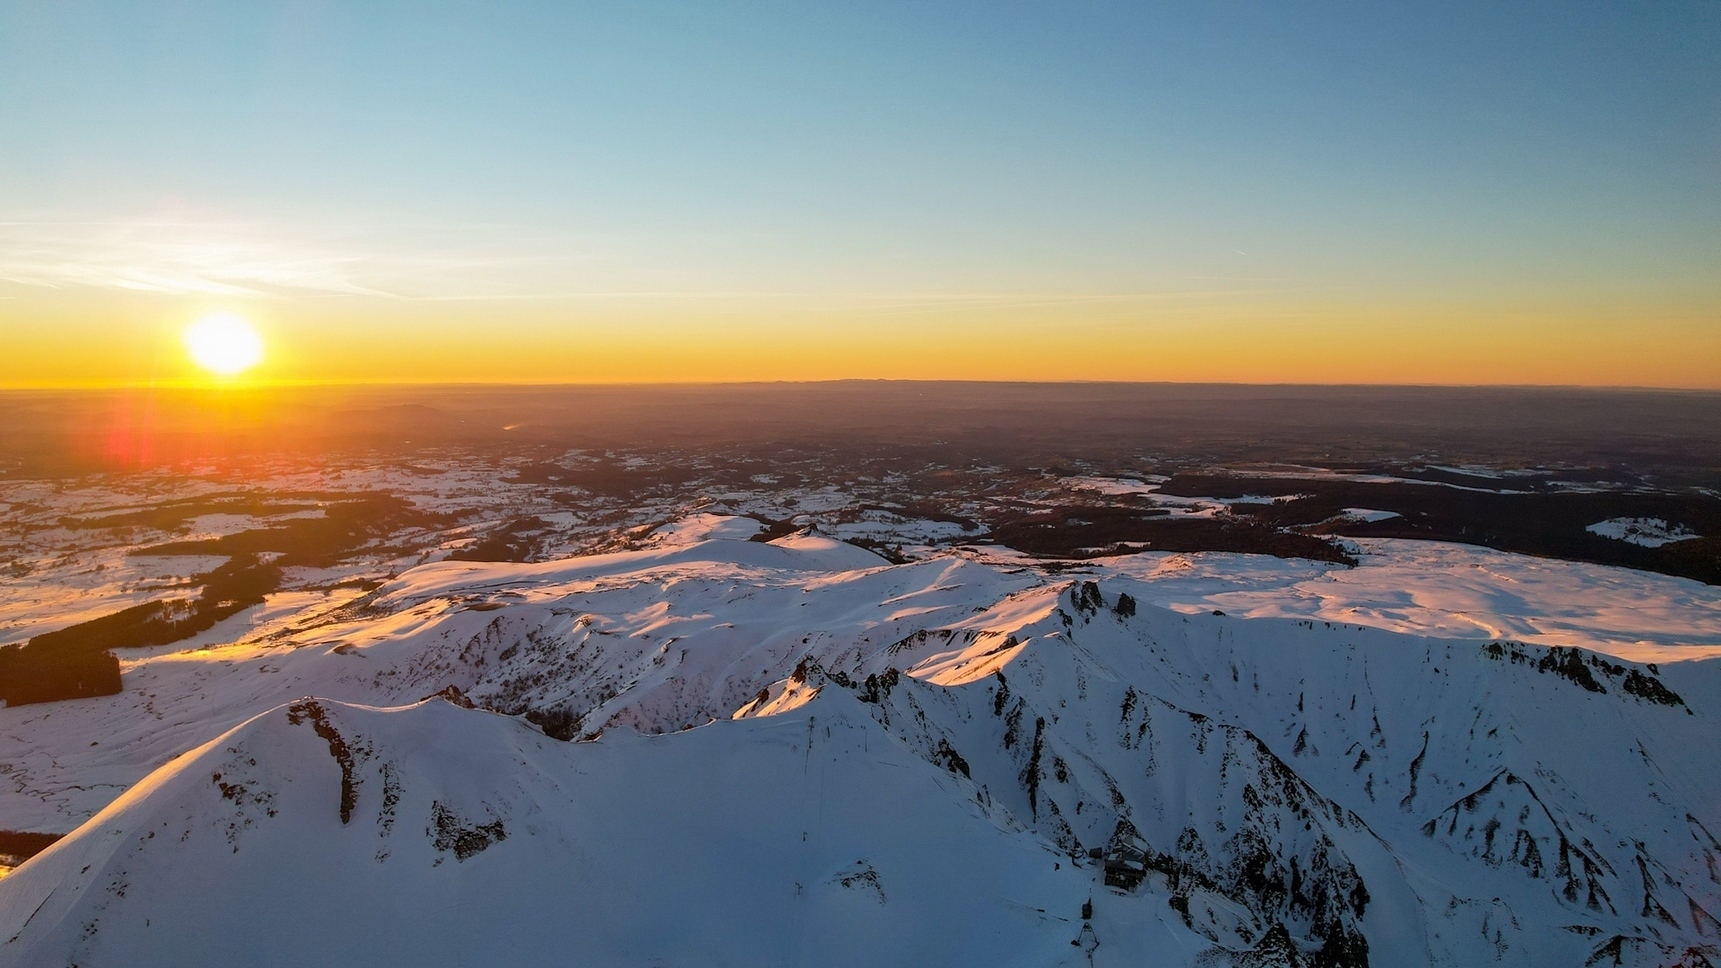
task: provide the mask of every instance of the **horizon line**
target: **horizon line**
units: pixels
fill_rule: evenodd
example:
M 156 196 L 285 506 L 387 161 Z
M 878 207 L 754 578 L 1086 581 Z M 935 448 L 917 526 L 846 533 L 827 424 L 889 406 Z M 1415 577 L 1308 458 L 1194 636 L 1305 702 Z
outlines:
M 327 388 L 360 389 L 557 389 L 804 386 L 846 384 L 957 384 L 1003 386 L 1223 387 L 1338 389 L 1475 389 L 1549 391 L 1640 392 L 1721 395 L 1721 386 L 1636 385 L 1632 384 L 1375 382 L 1130 380 L 936 378 L 840 377 L 819 379 L 738 380 L 590 381 L 421 380 L 321 380 L 213 381 L 209 380 L 97 381 L 77 383 L 0 383 L 0 393 L 91 393 L 147 390 L 241 392 Z

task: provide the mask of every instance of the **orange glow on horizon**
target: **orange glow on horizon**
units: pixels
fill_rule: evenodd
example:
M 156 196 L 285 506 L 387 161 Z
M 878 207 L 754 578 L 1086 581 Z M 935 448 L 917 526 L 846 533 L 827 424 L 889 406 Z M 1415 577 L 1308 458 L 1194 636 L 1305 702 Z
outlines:
M 1721 326 L 1710 312 L 1674 306 L 1641 309 L 1552 306 L 1396 305 L 1209 297 L 967 306 L 930 303 L 890 306 L 818 303 L 595 305 L 382 303 L 256 304 L 246 315 L 266 313 L 269 353 L 242 372 L 245 385 L 494 383 L 551 384 L 696 383 L 852 379 L 1618 386 L 1721 389 Z M 128 305 L 46 305 L 9 321 L 9 352 L 0 362 L 0 387 L 204 386 L 234 381 L 193 364 L 180 340 L 186 321 L 210 317 L 210 311 L 138 301 Z M 263 348 L 242 336 L 225 348 L 230 363 Z

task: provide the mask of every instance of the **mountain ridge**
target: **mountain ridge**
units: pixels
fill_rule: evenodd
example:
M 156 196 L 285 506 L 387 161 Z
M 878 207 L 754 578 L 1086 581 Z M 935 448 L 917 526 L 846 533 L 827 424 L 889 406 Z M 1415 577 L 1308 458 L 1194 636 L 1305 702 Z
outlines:
M 156 909 L 221 891 L 246 896 L 285 922 L 329 932 L 322 957 L 438 964 L 479 950 L 583 956 L 606 964 L 775 963 L 1125 964 L 1132 951 L 1171 965 L 1700 964 L 1717 960 L 1721 781 L 1704 766 L 1721 760 L 1713 719 L 1721 661 L 1642 663 L 1563 646 L 1429 636 L 1304 618 L 1243 617 L 1154 605 L 1151 582 L 1119 566 L 1065 577 L 961 555 L 899 565 L 825 538 L 754 542 L 693 536 L 680 547 L 534 565 L 460 563 L 419 568 L 262 652 L 261 667 L 176 657 L 220 710 L 269 705 L 159 769 L 0 885 L 1 964 L 72 953 L 79 965 L 145 964 L 166 937 L 213 944 L 221 928 Z M 503 927 L 412 922 L 443 945 L 361 937 L 330 922 L 313 884 L 363 884 L 378 919 L 442 897 Z M 605 917 L 635 925 L 648 944 L 578 916 L 578 928 L 545 927 L 547 896 L 603 893 Z M 272 927 L 220 958 L 270 964 Z M 704 889 L 690 894 L 657 876 L 687 864 Z M 796 868 L 797 849 L 827 838 L 817 870 Z M 993 945 L 958 929 L 969 922 L 1006 924 Z M 535 898 L 505 911 L 471 892 Z M 681 934 L 645 924 L 691 918 Z

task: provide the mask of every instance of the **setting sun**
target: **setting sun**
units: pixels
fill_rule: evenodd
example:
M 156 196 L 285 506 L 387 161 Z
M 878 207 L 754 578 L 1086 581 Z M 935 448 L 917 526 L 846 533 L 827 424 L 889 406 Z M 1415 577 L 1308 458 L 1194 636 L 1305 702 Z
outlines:
M 263 340 L 246 320 L 230 314 L 218 314 L 203 318 L 186 330 L 183 339 L 189 353 L 197 364 L 207 370 L 223 376 L 235 375 L 256 365 L 263 359 Z

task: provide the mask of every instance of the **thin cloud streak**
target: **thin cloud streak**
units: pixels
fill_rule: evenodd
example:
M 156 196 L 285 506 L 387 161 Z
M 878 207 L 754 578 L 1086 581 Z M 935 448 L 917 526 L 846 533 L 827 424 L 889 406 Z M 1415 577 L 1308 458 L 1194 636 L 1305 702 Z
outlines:
M 259 299 L 348 296 L 390 299 L 495 298 L 526 295 L 547 276 L 565 276 L 590 259 L 576 252 L 550 254 L 494 253 L 503 227 L 481 227 L 491 237 L 436 240 L 421 227 L 369 226 L 369 235 L 388 230 L 415 241 L 406 245 L 363 244 L 255 222 L 143 219 L 126 221 L 0 220 L 0 281 L 39 288 L 62 289 L 78 287 L 178 295 Z
M 358 271 L 370 260 L 362 254 L 339 251 L 317 251 L 260 237 L 255 227 L 235 223 L 199 224 L 153 221 L 99 223 L 93 222 L 0 222 L 0 279 L 20 285 L 53 289 L 84 287 L 175 295 L 265 298 L 300 292 L 382 296 L 391 294 L 356 281 Z
M 310 238 L 303 232 L 247 221 L 148 219 L 110 221 L 17 219 L 0 221 L 0 282 L 51 290 L 87 288 L 167 295 L 269 300 L 351 298 L 436 302 L 532 302 L 635 301 L 802 304 L 877 315 L 1018 306 L 1109 303 L 1224 297 L 1296 290 L 1240 288 L 1175 291 L 1077 292 L 858 290 L 846 289 L 568 288 L 570 278 L 616 274 L 593 252 L 614 251 L 600 236 L 533 237 L 531 230 L 501 225 L 466 226 L 434 232 L 395 225 L 371 226 L 371 233 L 386 231 L 414 239 L 419 250 Z M 1238 278 L 1238 282 L 1287 281 Z M 643 241 L 629 235 L 626 245 Z

